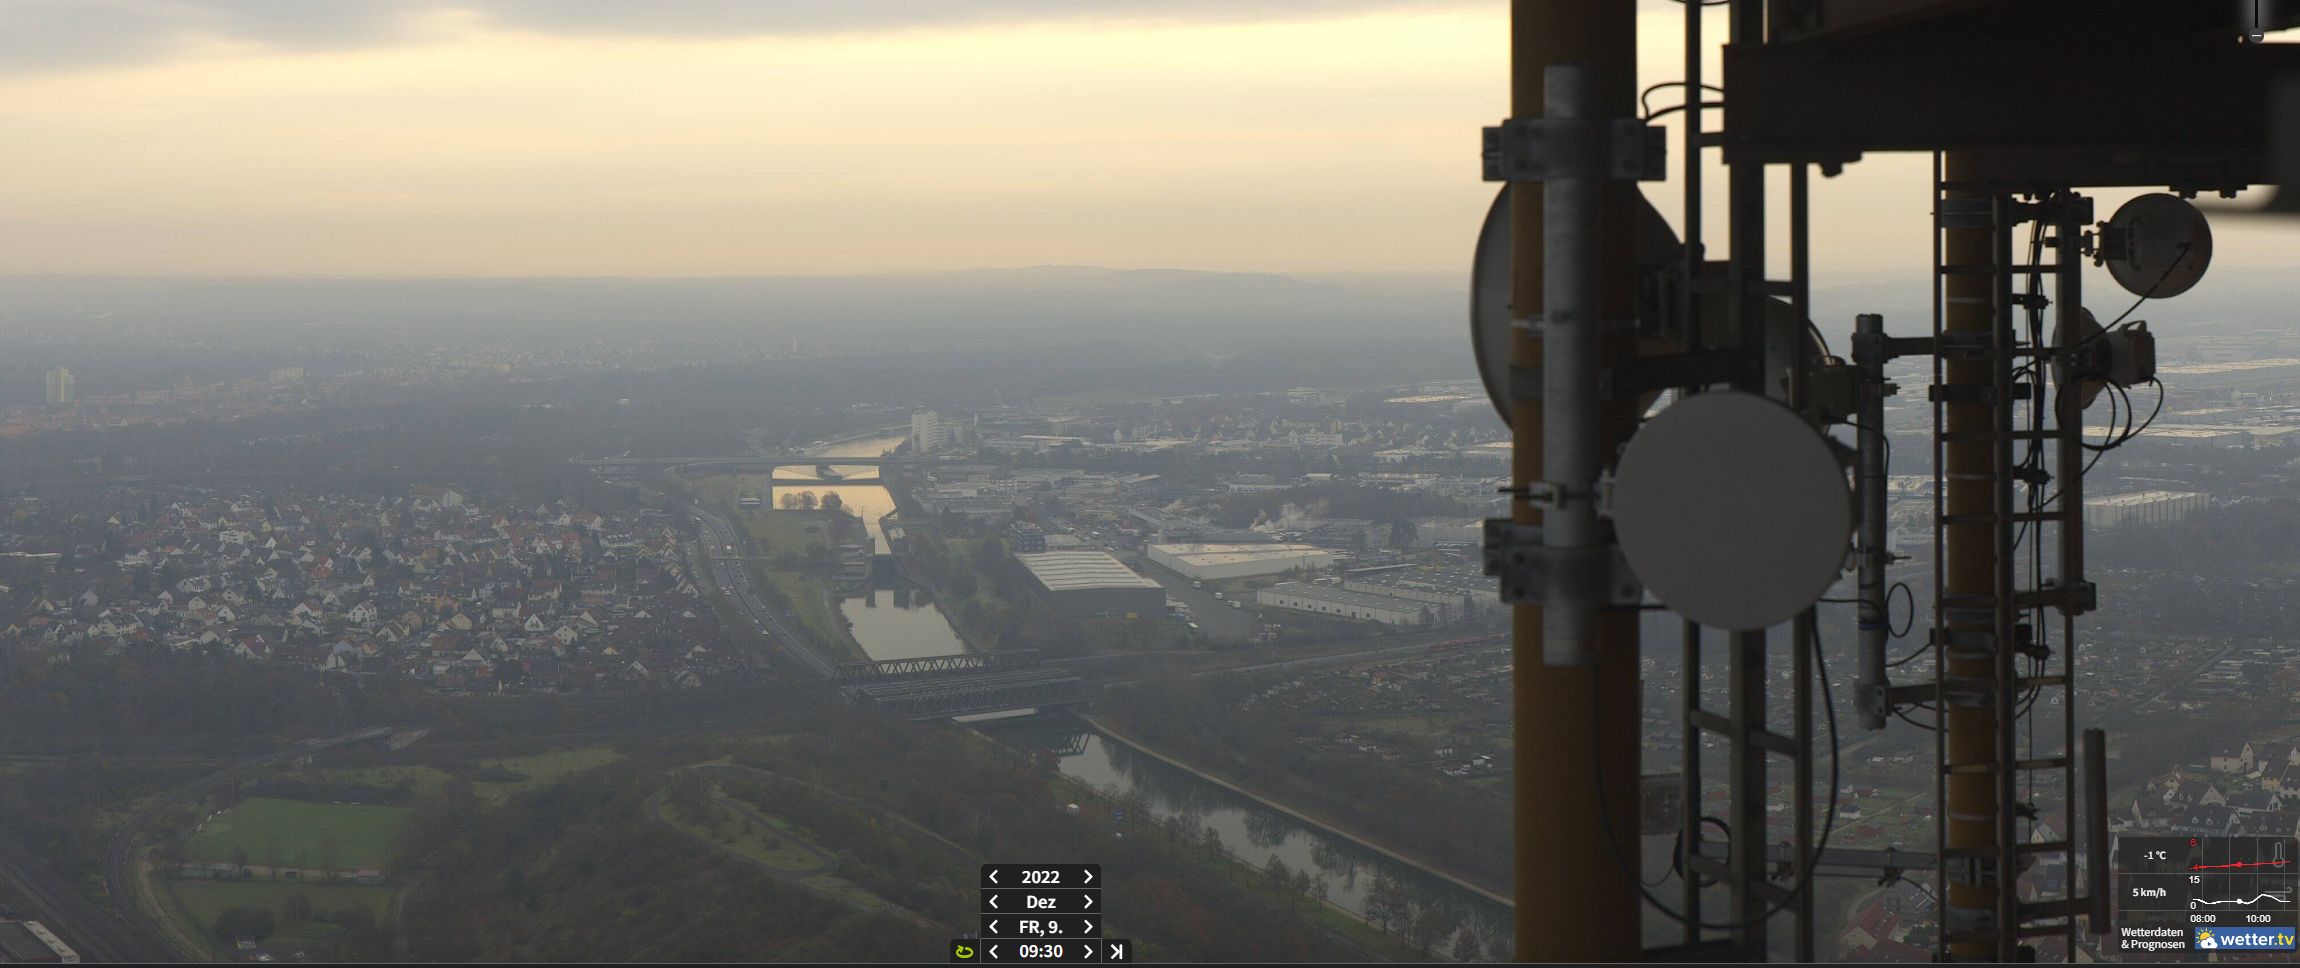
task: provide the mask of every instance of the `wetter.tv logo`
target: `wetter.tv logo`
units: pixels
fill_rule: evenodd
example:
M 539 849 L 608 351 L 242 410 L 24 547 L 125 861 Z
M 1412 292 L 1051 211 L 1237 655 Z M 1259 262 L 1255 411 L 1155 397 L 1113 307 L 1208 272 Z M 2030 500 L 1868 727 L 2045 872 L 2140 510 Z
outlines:
M 2264 927 L 2250 928 L 2199 928 L 2195 930 L 2194 947 L 2201 950 L 2293 950 L 2295 946 L 2295 932 L 2291 927 Z

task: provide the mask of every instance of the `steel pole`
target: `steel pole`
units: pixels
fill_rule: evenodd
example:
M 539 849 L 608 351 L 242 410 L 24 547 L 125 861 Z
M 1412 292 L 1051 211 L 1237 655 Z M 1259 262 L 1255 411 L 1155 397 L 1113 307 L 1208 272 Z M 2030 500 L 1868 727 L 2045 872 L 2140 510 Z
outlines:
M 1598 418 L 1601 328 L 1605 325 L 1600 300 L 1605 255 L 1595 243 L 1602 237 L 1602 213 L 1610 180 L 1592 174 L 1544 181 L 1544 307 L 1540 329 L 1544 352 L 1544 465 L 1553 500 L 1543 513 L 1542 544 L 1558 552 L 1587 552 L 1601 547 L 1604 535 L 1594 499 L 1603 448 Z M 1548 574 L 1543 611 L 1543 660 L 1552 665 L 1586 667 L 1597 660 L 1596 626 L 1600 589 L 1586 570 L 1551 569 Z M 1596 122 L 1606 117 L 1595 72 L 1583 65 L 1559 63 L 1545 66 L 1544 117 L 1552 121 Z
M 1514 605 L 1515 958 L 1530 961 L 1634 961 L 1642 956 L 1636 876 L 1640 861 L 1637 809 L 1640 697 L 1635 610 L 1604 611 L 1595 622 L 1600 661 L 1578 669 L 1545 663 L 1541 606 Z M 1616 0 L 1512 0 L 1512 114 L 1517 117 L 1538 117 L 1545 107 L 1547 66 L 1558 63 L 1580 63 L 1592 73 L 1593 103 L 1609 117 L 1634 116 L 1635 9 Z M 1513 316 L 1520 321 L 1512 341 L 1511 366 L 1546 372 L 1542 340 L 1533 325 L 1545 312 L 1545 193 L 1541 185 L 1519 181 L 1511 185 Z M 1596 239 L 1583 241 L 1600 254 L 1597 311 L 1605 322 L 1634 318 L 1634 183 L 1615 182 L 1605 186 Z M 1540 399 L 1517 399 L 1511 404 L 1514 438 L 1512 479 L 1518 494 L 1545 480 L 1545 413 Z M 1618 445 L 1634 428 L 1636 415 L 1629 403 L 1603 405 L 1588 417 L 1599 422 L 1601 446 Z M 1621 360 L 1633 349 L 1630 330 L 1609 328 L 1599 340 L 1601 360 Z M 1512 518 L 1520 524 L 1542 524 L 1540 509 L 1522 498 L 1512 502 Z M 1601 772 L 1596 754 L 1601 746 L 1607 760 Z
M 1862 314 L 1856 317 L 1855 355 L 1861 376 L 1855 429 L 1859 484 L 1858 615 L 1858 680 L 1855 693 L 1861 727 L 1880 730 L 1886 725 L 1887 649 L 1889 614 L 1885 576 L 1889 562 L 1886 488 L 1887 464 L 1884 451 L 1884 363 L 1887 355 L 1882 315 Z

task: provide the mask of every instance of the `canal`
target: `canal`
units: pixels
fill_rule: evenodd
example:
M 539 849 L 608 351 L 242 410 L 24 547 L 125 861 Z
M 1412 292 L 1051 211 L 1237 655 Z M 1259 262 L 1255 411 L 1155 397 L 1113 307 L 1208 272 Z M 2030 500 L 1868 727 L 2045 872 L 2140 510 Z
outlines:
M 1163 821 L 1176 818 L 1191 830 L 1212 829 L 1227 852 L 1259 870 L 1275 859 L 1326 884 L 1326 900 L 1364 918 L 1372 908 L 1376 884 L 1393 880 L 1416 910 L 1435 907 L 1475 933 L 1492 958 L 1498 944 L 1506 945 L 1513 919 L 1509 909 L 1475 893 L 1315 829 L 1104 737 L 1076 719 L 1060 716 L 979 723 L 975 728 L 1011 746 L 1055 753 L 1061 772 Z M 1451 931 L 1438 950 L 1451 949 Z
M 951 654 L 969 651 L 927 590 L 896 576 L 888 576 L 844 597 L 839 606 L 858 644 L 874 661 Z M 883 551 L 888 547 L 879 523 L 882 516 L 896 509 L 892 495 L 879 483 L 848 484 L 819 478 L 815 468 L 787 467 L 775 471 L 774 490 L 767 500 L 778 500 L 782 492 L 812 491 L 818 499 L 834 493 L 850 512 L 860 514 L 876 548 Z M 897 447 L 905 438 L 891 435 L 825 445 L 811 452 L 835 461 L 836 457 L 877 457 Z M 836 465 L 830 468 L 841 477 L 874 478 L 879 469 L 868 465 Z

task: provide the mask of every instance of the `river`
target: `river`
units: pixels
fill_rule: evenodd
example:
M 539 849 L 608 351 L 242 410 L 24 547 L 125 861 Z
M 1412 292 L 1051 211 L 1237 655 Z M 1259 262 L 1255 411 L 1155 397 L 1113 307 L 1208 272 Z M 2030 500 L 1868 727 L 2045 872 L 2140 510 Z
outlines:
M 1437 906 L 1474 931 L 1489 952 L 1512 930 L 1510 910 L 1483 897 L 1319 831 L 1107 739 L 1070 717 L 1034 718 L 976 725 L 983 732 L 1018 748 L 1052 750 L 1063 773 L 1119 799 L 1133 802 L 1160 821 L 1178 817 L 1193 830 L 1214 829 L 1225 849 L 1247 864 L 1261 869 L 1275 856 L 1289 868 L 1325 880 L 1329 902 L 1363 917 L 1376 878 L 1384 874 L 1398 881 L 1416 907 Z M 1438 948 L 1451 950 L 1451 933 Z
M 857 642 L 873 660 L 882 660 L 953 654 L 969 651 L 927 591 L 899 577 L 889 577 L 841 600 L 841 609 Z M 879 519 L 896 508 L 891 494 L 880 483 L 845 484 L 820 480 L 813 468 L 787 467 L 775 471 L 776 490 L 814 491 L 818 498 L 835 492 L 848 510 L 860 513 L 877 550 L 888 549 Z M 811 453 L 825 457 L 878 457 L 904 442 L 901 435 L 889 435 L 836 443 L 814 449 Z M 835 465 L 831 468 L 840 475 L 868 478 L 879 471 L 870 465 Z

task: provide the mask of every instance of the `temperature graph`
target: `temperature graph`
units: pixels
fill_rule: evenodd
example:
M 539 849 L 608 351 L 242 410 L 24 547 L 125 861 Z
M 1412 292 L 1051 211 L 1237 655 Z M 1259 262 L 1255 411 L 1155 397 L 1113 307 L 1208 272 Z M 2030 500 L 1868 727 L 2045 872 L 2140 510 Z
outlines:
M 2115 852 L 2116 951 L 2125 957 L 2196 953 L 2240 946 L 2287 950 L 2300 914 L 2293 901 L 2300 896 L 2300 852 L 2290 837 L 2126 836 L 2119 838 Z

